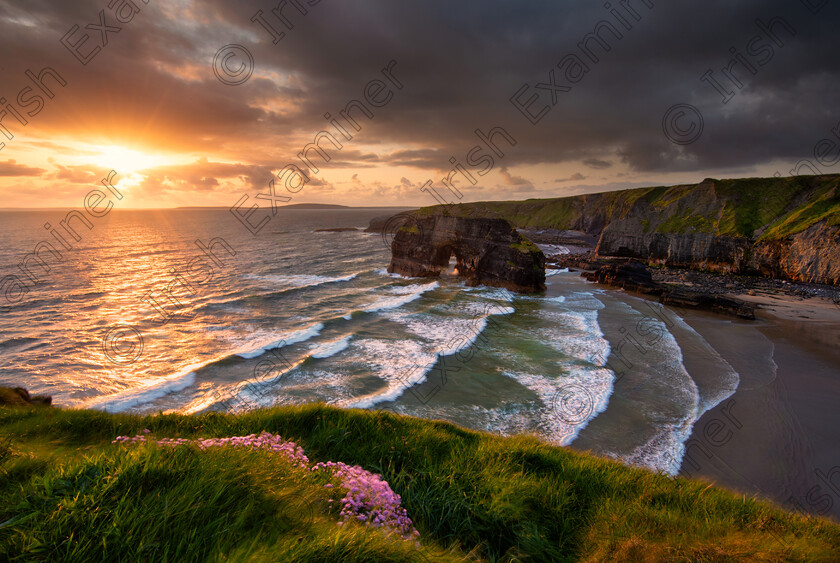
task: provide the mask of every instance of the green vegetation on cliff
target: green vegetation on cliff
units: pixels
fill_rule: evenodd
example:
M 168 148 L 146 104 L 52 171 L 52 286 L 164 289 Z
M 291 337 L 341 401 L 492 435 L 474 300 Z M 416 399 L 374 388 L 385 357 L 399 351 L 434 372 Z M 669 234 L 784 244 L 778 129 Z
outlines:
M 687 232 L 698 232 L 752 239 L 778 239 L 800 232 L 823 220 L 829 225 L 840 225 L 840 175 L 782 177 L 780 178 L 753 178 L 724 180 L 708 179 L 697 185 L 641 188 L 560 198 L 483 202 L 450 206 L 446 213 L 489 215 L 505 218 L 518 228 L 538 228 L 571 229 L 598 232 L 607 224 L 620 219 L 636 219 L 647 228 L 663 233 L 683 234 Z M 442 206 L 420 209 L 421 214 L 433 213 Z
M 832 561 L 840 550 L 840 527 L 825 520 L 805 517 L 692 480 L 675 479 L 553 446 L 526 436 L 505 438 L 461 429 L 447 423 L 408 418 L 381 411 L 340 410 L 319 404 L 234 414 L 131 416 L 89 411 L 0 406 L 0 561 L 569 561 L 576 560 L 663 561 Z M 268 431 L 296 441 L 313 461 L 343 461 L 382 475 L 397 493 L 421 535 L 419 546 L 359 524 L 336 526 L 337 509 L 326 503 L 327 490 L 302 480 L 296 469 L 269 452 L 219 448 L 202 450 L 194 446 L 165 447 L 148 444 L 129 446 L 110 443 L 117 435 L 134 435 L 146 429 L 155 437 L 223 437 Z
M 524 238 L 520 243 L 515 244 L 511 244 L 510 247 L 523 253 L 537 253 L 541 252 L 538 246 L 529 240 Z

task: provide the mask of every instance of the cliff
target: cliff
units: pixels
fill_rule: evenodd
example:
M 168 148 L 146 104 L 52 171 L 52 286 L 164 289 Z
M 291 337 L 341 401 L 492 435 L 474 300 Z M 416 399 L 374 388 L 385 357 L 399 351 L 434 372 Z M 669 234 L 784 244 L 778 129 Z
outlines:
M 701 184 L 643 188 L 561 198 L 505 202 L 486 202 L 448 206 L 450 213 L 504 218 L 518 228 L 546 228 L 582 231 L 598 237 L 597 255 L 629 257 L 670 266 L 765 276 L 814 283 L 840 285 L 840 174 L 783 178 L 754 178 L 730 180 L 705 179 Z M 421 215 L 442 206 L 420 210 Z
M 480 284 L 505 288 L 521 292 L 537 292 L 545 289 L 545 257 L 538 247 L 518 233 L 505 219 L 462 216 L 452 216 L 441 212 L 415 216 L 398 229 L 391 245 L 393 255 L 387 271 L 413 277 L 438 277 L 448 266 L 453 254 L 456 260 L 455 273 L 467 280 L 467 284 L 472 286 Z

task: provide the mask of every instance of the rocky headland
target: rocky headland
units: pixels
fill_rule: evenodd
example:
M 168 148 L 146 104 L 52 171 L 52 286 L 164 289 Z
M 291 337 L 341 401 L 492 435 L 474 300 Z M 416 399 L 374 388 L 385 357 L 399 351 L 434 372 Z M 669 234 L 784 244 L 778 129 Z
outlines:
M 524 239 L 539 244 L 552 268 L 581 269 L 590 280 L 657 297 L 666 304 L 712 310 L 751 319 L 755 306 L 739 298 L 758 293 L 840 300 L 840 175 L 725 180 L 707 179 L 698 184 L 634 189 L 561 198 L 441 205 L 374 220 L 368 230 L 396 233 L 392 271 L 409 275 L 439 275 L 446 259 L 437 256 L 465 231 L 477 249 L 480 245 L 467 224 L 501 219 L 515 228 Z M 504 272 L 510 254 L 507 249 L 493 267 L 504 281 L 494 280 L 482 269 L 482 275 L 465 268 L 470 283 L 486 283 L 490 285 L 540 287 L 527 277 L 517 282 L 511 272 Z M 447 218 L 444 225 L 431 217 Z
M 642 188 L 561 198 L 500 202 L 484 202 L 447 206 L 452 213 L 505 218 L 517 228 L 534 232 L 549 229 L 558 236 L 556 244 L 563 244 L 571 232 L 578 241 L 589 237 L 596 241 L 592 258 L 632 258 L 649 264 L 719 273 L 760 276 L 791 281 L 831 285 L 840 285 L 840 174 L 781 178 L 755 178 L 728 180 L 707 179 L 696 185 Z M 532 239 L 544 245 L 552 242 Z
M 419 213 L 397 230 L 391 245 L 392 256 L 388 271 L 411 277 L 439 277 L 450 265 L 450 258 L 454 256 L 455 261 L 453 273 L 466 279 L 467 285 L 474 286 L 480 284 L 505 288 L 519 292 L 531 293 L 545 290 L 545 255 L 536 245 L 516 231 L 508 221 L 498 218 L 454 216 L 442 212 Z

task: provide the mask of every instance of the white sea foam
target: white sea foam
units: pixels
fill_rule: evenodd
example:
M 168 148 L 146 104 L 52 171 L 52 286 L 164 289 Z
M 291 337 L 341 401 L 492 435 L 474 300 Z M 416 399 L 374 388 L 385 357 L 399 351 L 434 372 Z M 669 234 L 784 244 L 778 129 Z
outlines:
M 169 394 L 181 391 L 194 385 L 196 373 L 199 369 L 225 358 L 229 354 L 224 354 L 198 363 L 192 364 L 182 369 L 175 375 L 139 388 L 129 389 L 112 395 L 95 398 L 83 404 L 84 408 L 98 408 L 111 412 L 119 412 L 152 402 Z M 277 339 L 276 335 L 268 336 L 262 331 L 248 337 L 244 344 L 240 343 L 238 352 L 233 353 L 245 359 L 254 358 L 271 349 L 305 341 L 318 335 L 325 326 L 321 323 L 315 323 L 303 329 L 285 334 L 283 338 Z M 206 407 L 196 407 L 192 404 L 187 406 L 185 412 L 195 412 Z
M 457 353 L 473 344 L 486 327 L 487 323 L 487 316 L 474 319 L 449 318 L 431 314 L 416 314 L 414 315 L 389 315 L 390 319 L 403 324 L 407 330 L 429 344 L 429 350 L 438 355 L 449 355 Z
M 556 328 L 539 330 L 542 340 L 567 357 L 588 362 L 594 365 L 602 366 L 606 363 L 610 350 L 610 346 L 600 329 L 597 318 L 597 311 L 552 311 L 540 310 L 539 316 L 556 324 Z
M 268 282 L 270 288 L 279 291 L 311 287 L 326 284 L 351 281 L 357 277 L 362 272 L 358 272 L 350 275 L 338 277 L 333 277 L 317 275 L 297 274 L 270 274 L 264 275 L 248 274 L 244 277 L 262 282 Z
M 191 415 L 203 411 L 220 401 L 220 391 L 218 387 L 214 387 L 212 391 L 188 403 L 177 411 L 181 414 Z
M 542 340 L 569 358 L 584 361 L 596 366 L 604 366 L 609 356 L 610 346 L 603 333 L 598 322 L 598 312 L 605 306 L 591 292 L 577 292 L 566 297 L 542 298 L 552 306 L 541 309 L 537 314 L 542 318 L 552 322 L 553 328 L 538 330 Z
M 421 297 L 423 293 L 435 289 L 439 287 L 439 283 L 436 281 L 428 284 L 418 285 L 398 286 L 384 290 L 391 295 L 381 297 L 376 301 L 362 309 L 366 312 L 377 312 L 400 307 Z
M 395 273 L 389 273 L 386 268 L 380 268 L 378 269 L 374 269 L 374 273 L 384 276 L 392 278 L 402 278 L 404 277 L 399 274 Z
M 653 471 L 662 472 L 675 477 L 680 469 L 685 452 L 685 441 L 690 437 L 693 423 L 687 418 L 675 424 L 664 427 L 657 432 L 645 443 L 635 449 L 630 455 L 620 456 L 610 455 L 628 464 L 647 468 Z
M 558 362 L 563 374 L 559 376 L 552 376 L 510 371 L 502 371 L 504 375 L 513 379 L 536 394 L 544 406 L 540 418 L 540 429 L 551 441 L 560 445 L 567 445 L 574 441 L 578 434 L 593 419 L 607 408 L 613 389 L 614 376 L 612 371 L 606 368 Z
M 563 295 L 559 295 L 550 297 L 546 297 L 541 295 L 523 295 L 518 297 L 518 299 L 525 300 L 537 301 L 558 303 L 562 303 L 566 301 L 566 297 Z
M 148 403 L 172 393 L 183 390 L 195 384 L 196 371 L 200 368 L 221 358 L 216 358 L 207 362 L 193 364 L 181 369 L 174 375 L 141 387 L 129 389 L 110 395 L 94 398 L 84 403 L 81 408 L 103 410 L 107 412 L 121 412 L 143 404 Z
M 214 386 L 202 396 L 194 400 L 180 411 L 186 414 L 194 414 L 219 403 L 224 403 L 227 410 L 239 412 L 255 408 L 271 406 L 276 401 L 276 394 L 267 393 L 266 389 L 275 385 L 304 362 L 305 357 L 292 362 L 281 363 L 272 361 L 271 369 L 262 370 L 255 376 L 231 385 Z
M 396 413 L 427 418 L 448 420 L 461 425 L 464 420 L 469 420 L 471 426 L 502 436 L 516 434 L 533 433 L 535 429 L 530 423 L 529 414 L 533 409 L 533 404 L 505 403 L 495 408 L 488 408 L 483 406 L 468 404 L 441 404 L 434 401 L 426 405 L 408 407 L 396 403 L 391 409 Z
M 319 322 L 302 329 L 284 334 L 280 339 L 275 334 L 268 337 L 263 336 L 264 333 L 258 333 L 257 336 L 251 336 L 240 348 L 235 354 L 243 358 L 250 359 L 261 355 L 267 351 L 272 349 L 305 341 L 319 335 L 321 330 L 324 328 L 324 324 Z
M 655 396 L 655 402 L 647 404 L 645 416 L 658 430 L 640 446 L 628 454 L 613 456 L 622 458 L 625 462 L 674 475 L 678 472 L 685 450 L 684 443 L 690 435 L 693 425 L 708 406 L 701 405 L 701 396 L 699 388 L 684 366 L 683 353 L 675 337 L 664 322 L 652 315 L 644 315 L 625 303 L 617 302 L 615 307 L 627 311 L 628 326 L 643 326 L 649 341 L 645 342 L 641 336 L 633 335 L 638 344 L 628 343 L 615 351 L 623 356 L 619 363 L 631 366 L 625 376 L 632 379 L 634 389 L 646 390 L 645 395 L 649 401 Z M 730 370 L 737 379 L 737 375 L 721 358 L 720 368 Z M 676 315 L 672 315 L 674 322 L 682 322 Z M 701 340 L 700 334 L 693 333 Z
M 512 292 L 504 288 L 482 288 L 482 297 L 489 299 L 492 299 L 500 301 L 511 302 L 514 300 L 515 296 Z
M 519 370 L 503 370 L 504 375 L 514 379 L 537 395 L 543 406 L 539 421 L 540 430 L 553 442 L 563 445 L 571 443 L 588 423 L 606 409 L 613 391 L 614 373 L 605 366 L 610 352 L 610 346 L 604 335 L 598 322 L 598 312 L 605 306 L 589 292 L 577 292 L 566 297 L 560 296 L 551 298 L 525 297 L 542 301 L 546 304 L 537 314 L 541 318 L 550 322 L 550 326 L 535 331 L 538 340 L 549 345 L 561 353 L 556 359 L 557 372 L 532 373 Z
M 474 319 L 481 318 L 492 315 L 505 315 L 515 313 L 515 308 L 509 303 L 505 302 L 501 303 L 497 301 L 480 298 L 472 300 L 459 302 L 454 308 L 446 306 L 444 311 L 449 316 L 455 316 L 470 319 Z
M 565 246 L 561 245 L 549 244 L 543 244 L 537 243 L 538 248 L 543 251 L 544 254 L 548 256 L 553 255 L 558 255 L 569 254 L 570 250 Z
M 695 345 L 703 349 L 703 358 L 716 364 L 714 371 L 720 378 L 717 387 L 710 392 L 703 390 L 700 397 L 696 419 L 700 418 L 703 414 L 734 394 L 740 384 L 740 376 L 724 358 L 697 332 L 681 318 L 674 314 L 675 323 L 695 340 Z
M 396 400 L 407 388 L 425 381 L 427 372 L 434 366 L 438 357 L 436 353 L 430 352 L 422 342 L 414 340 L 400 340 L 364 339 L 355 343 L 362 355 L 360 359 L 366 362 L 372 370 L 385 384 L 385 388 L 365 396 L 342 400 L 339 405 L 349 408 L 369 408 L 380 402 Z
M 343 397 L 349 396 L 351 392 L 348 388 L 348 382 L 344 373 L 316 369 L 307 371 L 305 379 L 301 378 L 292 379 L 284 381 L 281 392 L 272 398 L 272 405 L 290 405 L 299 404 L 301 396 L 309 396 L 313 394 L 328 404 L 339 404 Z
M 460 291 L 471 293 L 478 293 L 483 298 L 499 301 L 512 302 L 515 298 L 519 297 L 508 290 L 504 288 L 499 288 L 479 285 L 471 287 L 465 286 L 460 289 Z
M 671 313 L 668 318 L 682 331 L 681 337 L 695 350 L 700 351 L 698 355 L 706 365 L 704 370 L 717 375 L 718 379 L 712 388 L 705 384 L 701 390 L 692 379 L 697 395 L 694 407 L 680 420 L 666 426 L 628 456 L 624 456 L 627 462 L 675 475 L 679 472 L 685 452 L 685 443 L 691 435 L 695 424 L 703 414 L 734 394 L 740 381 L 739 375 L 702 336 L 675 314 Z
M 445 305 L 437 312 L 412 312 L 391 310 L 383 314 L 390 320 L 401 324 L 417 338 L 410 340 L 390 340 L 364 339 L 358 345 L 366 362 L 385 383 L 385 388 L 366 396 L 344 401 L 345 406 L 368 408 L 380 402 L 395 400 L 411 387 L 426 381 L 427 375 L 441 357 L 450 356 L 468 348 L 478 341 L 488 324 L 490 316 L 511 314 L 516 310 L 512 307 L 482 300 L 478 302 L 466 302 L 457 307 Z M 504 299 L 504 293 L 497 294 Z
M 559 269 L 555 269 L 545 268 L 545 273 L 547 277 L 553 276 L 562 273 L 568 273 L 570 269 L 566 268 Z
M 321 359 L 333 356 L 348 348 L 353 335 L 348 335 L 340 339 L 333 341 L 324 343 L 314 348 L 310 355 L 311 357 Z

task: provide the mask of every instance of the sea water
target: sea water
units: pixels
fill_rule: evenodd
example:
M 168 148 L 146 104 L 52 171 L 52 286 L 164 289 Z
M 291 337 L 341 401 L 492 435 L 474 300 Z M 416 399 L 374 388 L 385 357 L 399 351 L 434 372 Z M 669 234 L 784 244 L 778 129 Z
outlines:
M 318 401 L 343 407 L 378 409 L 453 422 L 466 427 L 503 434 L 529 432 L 558 445 L 572 445 L 672 474 L 678 471 L 686 440 L 700 415 L 733 393 L 740 376 L 673 311 L 653 311 L 648 303 L 586 283 L 574 272 L 549 269 L 545 295 L 519 295 L 500 288 L 468 287 L 453 274 L 434 279 L 410 279 L 387 273 L 390 237 L 362 231 L 372 217 L 394 214 L 398 209 L 282 209 L 267 227 L 253 236 L 226 210 L 113 211 L 58 258 L 41 253 L 48 270 L 25 256 L 49 236 L 41 226 L 46 222 L 58 223 L 67 211 L 0 212 L 0 260 L 6 277 L 26 275 L 18 266 L 24 259 L 39 282 L 28 282 L 25 296 L 5 292 L 0 298 L 0 385 L 24 386 L 35 393 L 52 395 L 55 405 L 135 413 L 226 411 Z M 701 377 L 685 370 L 680 342 L 705 351 L 711 363 Z M 317 232 L 335 227 L 359 227 L 357 231 Z

